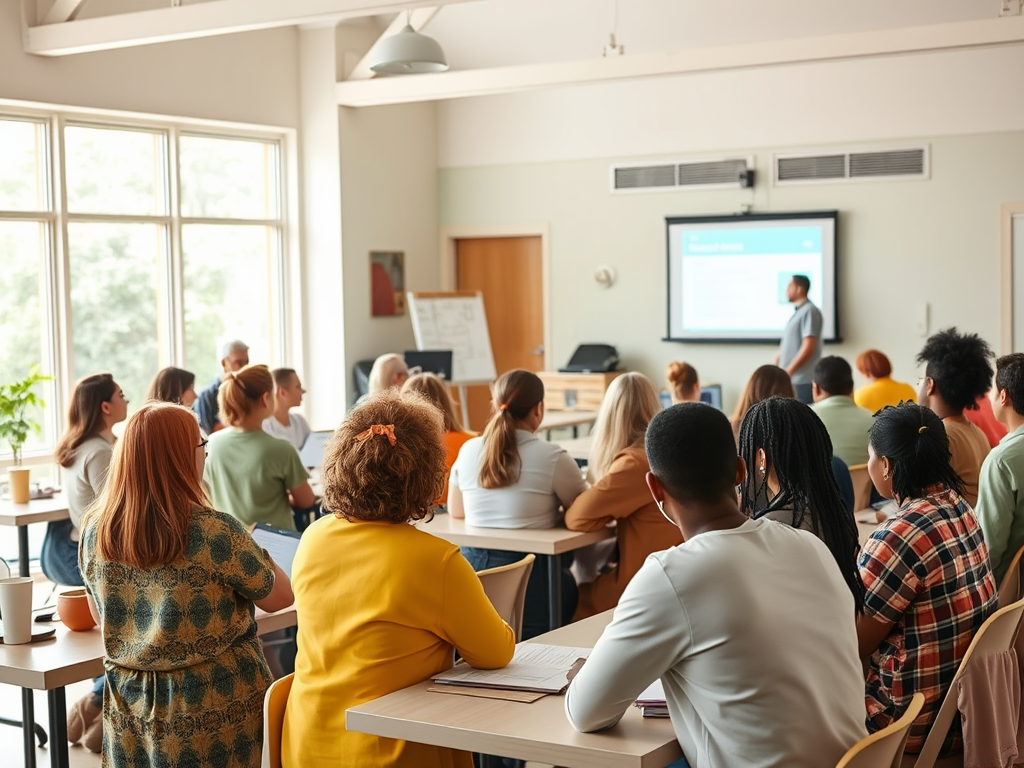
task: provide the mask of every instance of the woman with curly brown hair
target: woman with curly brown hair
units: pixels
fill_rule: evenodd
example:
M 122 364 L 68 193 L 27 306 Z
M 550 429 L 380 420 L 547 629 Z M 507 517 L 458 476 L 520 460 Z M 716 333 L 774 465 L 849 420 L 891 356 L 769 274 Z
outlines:
M 299 654 L 284 721 L 282 760 L 284 768 L 311 766 L 326 768 L 446 766 L 472 768 L 470 753 L 346 731 L 345 709 L 433 677 L 452 666 L 453 647 L 470 665 L 497 669 L 511 661 L 515 640 L 512 631 L 493 609 L 474 572 L 457 547 L 407 524 L 427 517 L 444 484 L 445 471 L 442 416 L 436 407 L 420 395 L 391 390 L 372 396 L 350 414 L 326 448 L 323 468 L 324 508 L 333 512 L 312 524 L 304 534 L 291 570 L 299 627 Z

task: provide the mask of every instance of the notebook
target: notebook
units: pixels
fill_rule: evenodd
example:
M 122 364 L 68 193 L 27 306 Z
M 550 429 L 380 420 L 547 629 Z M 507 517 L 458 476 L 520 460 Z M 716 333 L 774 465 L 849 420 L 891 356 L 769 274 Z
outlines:
M 525 691 L 540 693 L 557 694 L 565 690 L 568 685 L 567 673 L 578 659 L 588 657 L 592 649 L 546 645 L 537 643 L 522 643 L 516 647 L 513 659 L 506 667 L 494 670 L 483 670 L 474 668 L 463 662 L 446 672 L 434 678 L 434 682 L 443 685 L 451 685 Z
M 253 529 L 252 535 L 257 544 L 266 550 L 274 561 L 291 578 L 292 564 L 302 535 L 297 532 L 280 530 L 259 522 Z

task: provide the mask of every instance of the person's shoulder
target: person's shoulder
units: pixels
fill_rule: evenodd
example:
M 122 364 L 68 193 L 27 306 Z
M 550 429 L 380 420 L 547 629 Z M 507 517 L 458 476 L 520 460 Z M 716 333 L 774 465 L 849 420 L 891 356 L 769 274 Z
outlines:
M 632 446 L 624 449 L 617 454 L 613 459 L 608 471 L 609 474 L 617 472 L 628 473 L 642 472 L 645 476 L 649 469 L 649 463 L 643 446 Z
M 444 438 L 446 445 L 453 448 L 457 448 L 463 445 L 476 436 L 472 433 L 464 431 L 451 431 L 445 433 Z
M 305 431 L 310 431 L 309 422 L 302 414 L 293 412 L 289 414 L 289 419 L 293 420 L 299 424 L 301 428 L 307 430 Z
M 95 456 L 110 456 L 113 451 L 113 444 L 101 436 L 97 435 L 85 440 L 78 448 L 76 453 L 84 459 L 88 459 Z

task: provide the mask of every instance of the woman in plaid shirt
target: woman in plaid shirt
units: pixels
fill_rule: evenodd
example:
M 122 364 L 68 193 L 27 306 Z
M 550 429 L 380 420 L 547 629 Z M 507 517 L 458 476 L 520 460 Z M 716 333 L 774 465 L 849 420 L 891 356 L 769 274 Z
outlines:
M 871 429 L 868 472 L 881 495 L 894 498 L 900 506 L 897 515 L 881 524 L 864 547 L 858 564 L 866 590 L 863 613 L 858 620 L 859 647 L 868 667 L 866 694 L 868 731 L 880 730 L 901 716 L 916 691 L 925 694 L 925 706 L 911 728 L 906 750 L 918 753 L 976 631 L 997 608 L 996 587 L 982 533 L 972 509 L 962 497 L 963 482 L 950 466 L 949 444 L 944 425 L 931 410 L 910 402 L 880 410 Z M 961 749 L 959 719 L 944 740 L 942 755 Z

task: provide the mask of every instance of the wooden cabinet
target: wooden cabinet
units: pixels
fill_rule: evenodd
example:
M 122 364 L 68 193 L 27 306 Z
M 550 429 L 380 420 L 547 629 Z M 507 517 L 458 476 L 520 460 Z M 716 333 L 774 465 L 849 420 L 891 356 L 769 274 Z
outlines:
M 602 403 L 605 392 L 612 380 L 624 373 L 624 370 L 604 373 L 577 373 L 541 372 L 537 374 L 543 381 L 545 388 L 545 408 L 549 410 L 564 410 L 597 411 Z

